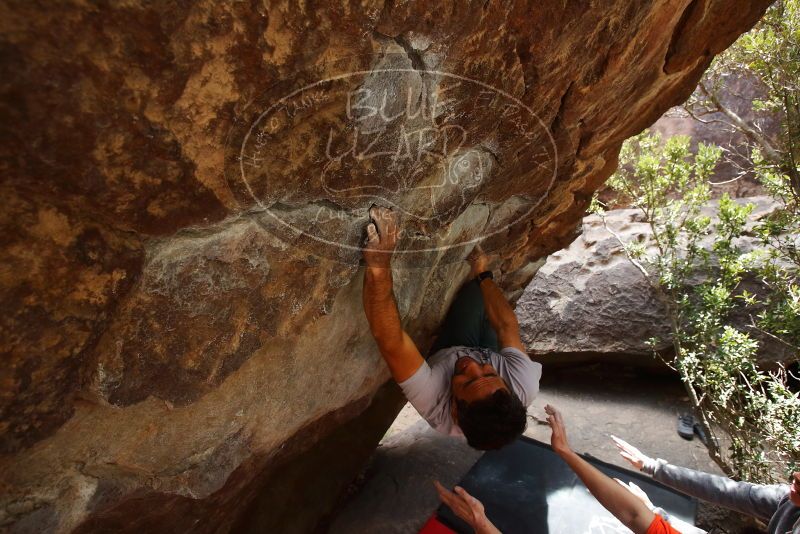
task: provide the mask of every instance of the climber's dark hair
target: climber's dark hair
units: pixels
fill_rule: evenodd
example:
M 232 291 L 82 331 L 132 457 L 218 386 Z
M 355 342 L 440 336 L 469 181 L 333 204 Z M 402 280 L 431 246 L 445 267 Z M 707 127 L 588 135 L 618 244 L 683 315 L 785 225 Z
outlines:
M 457 414 L 458 424 L 467 439 L 468 444 L 472 447 L 479 450 L 487 450 L 498 449 L 516 440 L 525 430 L 527 421 L 525 408 L 518 397 L 510 391 L 501 389 L 496 391 L 489 397 L 468 403 L 462 400 L 457 400 Z

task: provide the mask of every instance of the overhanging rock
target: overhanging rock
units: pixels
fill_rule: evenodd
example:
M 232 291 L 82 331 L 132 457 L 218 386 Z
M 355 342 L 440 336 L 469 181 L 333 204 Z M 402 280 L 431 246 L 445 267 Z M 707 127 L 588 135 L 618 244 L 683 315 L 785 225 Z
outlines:
M 688 96 L 708 62 L 759 18 L 768 1 L 550 2 L 451 2 L 357 3 L 231 2 L 78 4 L 28 0 L 5 2 L 0 10 L 3 195 L 2 346 L 4 360 L 0 375 L 0 527 L 16 531 L 219 531 L 248 529 L 246 509 L 263 490 L 282 497 L 255 515 L 284 533 L 310 526 L 326 512 L 359 459 L 319 461 L 317 473 L 291 467 L 318 443 L 347 448 L 334 432 L 349 420 L 373 444 L 397 407 L 397 391 L 376 394 L 389 377 L 365 326 L 357 250 L 369 205 L 376 201 L 402 210 L 405 222 L 395 288 L 407 328 L 424 348 L 467 269 L 459 261 L 479 238 L 499 256 L 496 269 L 506 290 L 518 292 L 535 272 L 535 261 L 570 242 L 592 192 L 613 172 L 620 143 Z M 286 510 L 309 510 L 302 526 Z M 310 482 L 323 491 L 302 492 Z

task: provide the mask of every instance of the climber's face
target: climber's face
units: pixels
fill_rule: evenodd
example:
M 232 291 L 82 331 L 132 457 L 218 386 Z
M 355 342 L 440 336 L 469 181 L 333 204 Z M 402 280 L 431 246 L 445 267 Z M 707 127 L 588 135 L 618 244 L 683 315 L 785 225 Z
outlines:
M 451 384 L 452 395 L 457 400 L 464 400 L 467 404 L 490 396 L 497 390 L 508 390 L 507 386 L 494 367 L 489 363 L 482 364 L 467 356 L 459 358 L 456 362 Z
M 793 472 L 792 477 L 790 488 L 790 501 L 796 506 L 800 507 L 800 472 Z

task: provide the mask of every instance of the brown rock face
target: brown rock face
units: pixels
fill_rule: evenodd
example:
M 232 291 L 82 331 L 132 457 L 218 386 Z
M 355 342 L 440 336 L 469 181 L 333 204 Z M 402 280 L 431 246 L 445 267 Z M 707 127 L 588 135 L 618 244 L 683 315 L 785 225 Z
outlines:
M 361 307 L 359 249 L 368 206 L 378 202 L 402 211 L 405 231 L 396 260 L 396 295 L 408 329 L 424 349 L 467 270 L 461 259 L 481 238 L 497 255 L 496 270 L 509 292 L 519 292 L 535 272 L 540 258 L 570 242 L 591 194 L 613 172 L 620 143 L 686 97 L 710 60 L 756 21 L 768 3 L 713 0 L 634 2 L 406 2 L 402 3 L 176 2 L 94 4 L 27 0 L 0 4 L 0 150 L 3 198 L 0 285 L 3 363 L 0 373 L 0 528 L 16 531 L 145 531 L 308 530 L 329 511 L 334 497 L 389 423 L 399 403 L 396 390 L 379 390 L 389 377 L 369 334 Z M 308 511 L 302 521 L 286 510 Z

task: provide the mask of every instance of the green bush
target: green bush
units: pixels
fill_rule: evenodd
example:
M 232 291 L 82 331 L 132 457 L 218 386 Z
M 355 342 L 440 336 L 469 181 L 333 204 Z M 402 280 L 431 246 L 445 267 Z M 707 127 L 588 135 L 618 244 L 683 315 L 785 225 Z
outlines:
M 729 476 L 766 483 L 783 480 L 800 458 L 800 396 L 787 385 L 788 374 L 781 364 L 766 368 L 760 365 L 758 356 L 767 338 L 782 345 L 795 362 L 800 356 L 798 348 L 800 299 L 794 242 L 798 236 L 785 233 L 798 225 L 797 204 L 784 204 L 774 215 L 754 225 L 747 225 L 753 206 L 724 197 L 711 204 L 710 179 L 721 152 L 720 148 L 700 144 L 695 156 L 691 154 L 689 137 L 674 137 L 663 143 L 658 136 L 644 134 L 627 141 L 620 154 L 620 170 L 608 181 L 621 200 L 642 211 L 652 231 L 651 243 L 623 243 L 625 251 L 665 304 L 671 324 L 674 359 L 670 364 L 678 371 L 701 422 L 710 438 L 707 443 L 710 455 Z M 749 234 L 757 246 L 744 247 L 741 237 Z M 592 208 L 602 216 L 602 207 L 596 202 Z

